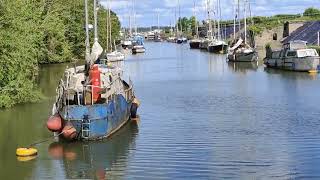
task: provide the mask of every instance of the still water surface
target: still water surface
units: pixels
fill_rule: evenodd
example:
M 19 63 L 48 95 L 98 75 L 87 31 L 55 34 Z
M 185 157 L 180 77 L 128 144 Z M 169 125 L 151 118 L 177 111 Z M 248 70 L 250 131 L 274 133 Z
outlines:
M 109 140 L 96 142 L 67 144 L 48 142 L 38 146 L 39 153 L 38 158 L 27 162 L 16 161 L 15 149 L 51 135 L 45 128 L 46 119 L 50 113 L 55 94 L 55 89 L 66 65 L 53 65 L 42 68 L 39 85 L 47 99 L 41 103 L 21 105 L 11 109 L 0 111 L 0 179 L 70 179 L 74 178 L 117 179 L 264 179 L 320 179 L 320 80 L 319 75 L 313 75 L 264 69 L 263 65 L 248 63 L 235 64 L 226 62 L 225 56 L 219 56 L 196 50 L 189 50 L 188 45 L 181 45 L 165 43 L 146 43 L 147 51 L 145 55 L 128 56 L 124 64 L 125 73 L 134 82 L 136 94 L 142 102 L 139 112 L 141 121 L 139 125 L 129 124 Z

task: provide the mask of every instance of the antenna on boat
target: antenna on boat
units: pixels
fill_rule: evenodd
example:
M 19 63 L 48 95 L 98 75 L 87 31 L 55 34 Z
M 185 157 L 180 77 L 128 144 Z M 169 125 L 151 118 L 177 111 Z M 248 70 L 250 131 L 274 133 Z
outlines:
M 88 10 L 88 0 L 85 0 L 85 22 L 86 38 L 85 44 L 86 48 L 86 52 L 85 56 L 86 64 L 86 68 L 87 74 L 90 67 L 90 48 L 89 31 L 89 27 Z

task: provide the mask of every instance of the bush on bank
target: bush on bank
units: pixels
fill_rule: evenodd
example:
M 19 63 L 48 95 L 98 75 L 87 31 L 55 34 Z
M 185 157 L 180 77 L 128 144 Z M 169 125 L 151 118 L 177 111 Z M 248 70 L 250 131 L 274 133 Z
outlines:
M 71 0 L 67 1 L 61 0 L 32 0 L 28 1 L 22 0 L 2 0 L 0 4 L 0 107 L 10 107 L 16 104 L 39 101 L 41 96 L 35 81 L 39 69 L 38 65 L 46 63 L 62 63 L 77 59 L 83 59 L 85 34 L 84 29 L 84 1 L 80 0 Z M 99 35 L 102 46 L 106 46 L 107 32 L 106 34 L 107 11 L 104 7 L 99 7 Z M 120 23 L 116 15 L 112 12 L 112 35 L 113 39 L 117 39 L 119 35 Z M 93 4 L 90 0 L 90 20 L 92 24 L 93 18 L 92 12 Z

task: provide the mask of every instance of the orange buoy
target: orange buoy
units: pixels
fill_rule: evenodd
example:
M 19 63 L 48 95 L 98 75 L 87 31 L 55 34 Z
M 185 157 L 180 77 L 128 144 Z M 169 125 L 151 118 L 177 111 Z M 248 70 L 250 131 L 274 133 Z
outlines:
M 67 122 L 67 123 L 62 130 L 64 138 L 68 139 L 69 140 L 74 140 L 72 139 L 76 138 L 77 134 L 77 132 L 75 128 L 74 127 L 71 122 Z
M 55 132 L 57 132 L 61 130 L 63 125 L 62 120 L 59 114 L 56 114 L 52 116 L 48 119 L 47 123 L 47 127 L 50 131 Z

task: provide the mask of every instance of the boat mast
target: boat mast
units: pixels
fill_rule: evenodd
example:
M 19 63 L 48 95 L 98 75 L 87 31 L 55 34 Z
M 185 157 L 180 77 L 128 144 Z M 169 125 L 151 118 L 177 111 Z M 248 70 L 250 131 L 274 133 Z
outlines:
M 89 26 L 88 10 L 88 0 L 85 0 L 85 21 L 86 37 L 85 45 L 86 47 L 86 52 L 85 57 L 87 68 L 90 68 L 90 46 L 89 33 L 89 29 L 88 24 Z
M 221 40 L 221 29 L 220 24 L 221 16 L 220 1 L 221 0 L 217 0 L 217 8 L 216 6 L 217 12 L 217 16 L 218 30 L 218 40 Z
M 198 23 L 196 13 L 196 4 L 194 0 L 194 10 L 195 24 L 195 30 L 197 40 L 199 37 L 198 27 Z
M 213 12 L 212 10 L 213 14 L 213 23 L 214 23 L 212 31 L 213 31 L 213 36 L 215 40 L 216 38 L 216 34 L 217 36 L 216 30 L 217 26 L 216 19 L 216 13 L 215 4 L 213 4 Z
M 158 10 L 157 16 L 158 26 L 158 30 L 160 30 L 160 12 Z
M 182 34 L 183 28 L 182 30 L 182 25 L 181 12 L 180 0 L 178 0 L 179 12 L 179 23 L 181 31 L 180 30 L 179 36 L 183 35 Z
M 130 38 L 132 35 L 132 24 L 131 20 L 132 12 L 132 8 L 129 7 L 129 0 L 128 3 L 128 8 L 130 12 L 129 15 L 129 32 Z
M 175 28 L 175 36 L 178 37 L 178 30 L 177 17 L 176 6 L 175 9 L 175 22 L 174 20 Z
M 112 27 L 111 22 L 112 24 L 111 17 L 111 5 L 109 0 L 108 3 L 108 18 L 109 24 L 108 22 L 109 26 L 108 24 L 109 28 L 109 36 L 110 48 L 110 52 L 114 51 L 113 50 L 112 39 L 112 28 L 111 30 Z
M 247 23 L 246 20 L 247 16 L 246 12 L 247 14 L 246 10 L 247 0 L 245 0 L 244 5 L 244 29 L 245 33 L 244 31 L 245 41 L 244 41 L 246 45 L 247 42 Z
M 107 37 L 106 46 L 106 52 L 110 51 L 109 50 L 109 15 L 107 12 L 106 25 L 106 39 Z M 108 0 L 107 3 L 107 10 L 109 8 L 108 5 Z
M 239 35 L 241 38 L 241 32 L 240 34 L 241 30 L 241 25 L 240 12 L 240 0 L 238 0 L 238 19 L 239 23 L 238 21 L 239 25 L 239 28 L 238 26 L 239 30 Z
M 234 20 L 233 27 L 234 25 L 233 29 L 233 33 L 234 41 L 236 38 L 236 19 L 237 15 L 235 14 L 237 14 L 236 9 L 236 3 L 237 2 L 233 1 L 234 13 Z
M 212 39 L 213 38 L 212 25 L 210 17 L 210 0 L 207 0 L 207 12 L 209 24 L 209 29 L 208 33 L 209 39 Z
M 135 0 L 133 0 L 133 4 L 134 18 L 135 31 L 135 35 L 137 35 L 137 28 L 136 15 L 135 4 Z
M 97 9 L 97 0 L 94 0 L 94 42 L 98 42 L 98 32 L 97 17 L 97 12 L 98 14 Z

